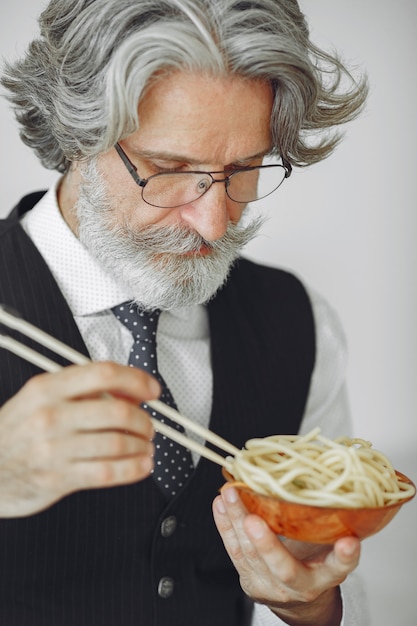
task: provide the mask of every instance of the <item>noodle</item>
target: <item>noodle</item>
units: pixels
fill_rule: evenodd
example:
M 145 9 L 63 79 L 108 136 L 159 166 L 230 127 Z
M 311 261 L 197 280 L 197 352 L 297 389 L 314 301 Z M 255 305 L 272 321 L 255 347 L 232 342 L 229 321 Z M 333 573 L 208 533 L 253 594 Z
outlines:
M 371 443 L 362 439 L 342 437 L 333 441 L 319 434 L 321 429 L 317 428 L 304 436 L 291 435 L 266 437 L 261 439 L 252 439 L 246 442 L 246 447 L 231 459 L 233 477 L 260 494 L 277 497 L 290 502 L 326 507 L 358 508 L 386 506 L 400 501 L 414 495 L 415 489 L 413 485 L 403 481 L 397 475 L 391 463 L 385 455 L 373 449 Z

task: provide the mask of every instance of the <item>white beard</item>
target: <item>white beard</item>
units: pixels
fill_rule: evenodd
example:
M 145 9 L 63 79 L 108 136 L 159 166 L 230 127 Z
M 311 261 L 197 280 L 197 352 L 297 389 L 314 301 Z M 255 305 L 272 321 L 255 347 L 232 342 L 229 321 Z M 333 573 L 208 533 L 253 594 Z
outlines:
M 155 309 L 168 310 L 207 302 L 225 282 L 230 271 L 241 250 L 258 233 L 263 220 L 257 216 L 244 226 L 229 224 L 226 234 L 215 242 L 207 242 L 201 236 L 185 227 L 171 226 L 148 226 L 136 231 L 127 221 L 117 223 L 116 211 L 112 208 L 103 178 L 98 171 L 95 161 L 91 161 L 83 167 L 83 179 L 76 208 L 79 225 L 79 239 L 109 274 L 131 294 L 132 300 L 143 308 L 151 310 Z M 207 255 L 191 254 L 186 253 L 200 250 L 203 244 L 211 250 Z

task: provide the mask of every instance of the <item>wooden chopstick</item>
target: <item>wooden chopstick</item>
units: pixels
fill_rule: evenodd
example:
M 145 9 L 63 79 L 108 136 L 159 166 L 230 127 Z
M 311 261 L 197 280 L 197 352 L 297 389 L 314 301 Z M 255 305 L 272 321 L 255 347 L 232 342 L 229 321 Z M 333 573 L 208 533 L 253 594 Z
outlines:
M 30 338 L 59 355 L 65 358 L 72 363 L 81 365 L 90 361 L 86 356 L 82 354 L 20 317 L 19 313 L 11 310 L 10 308 L 0 304 L 0 324 L 17 331 Z
M 164 435 L 206 458 L 211 461 L 226 468 L 230 473 L 231 469 L 231 462 L 215 452 L 201 444 L 191 439 L 182 433 L 174 429 L 155 418 L 150 418 L 155 429 Z M 48 372 L 57 372 L 63 367 L 50 359 L 12 338 L 4 335 L 0 333 L 0 347 L 7 349 L 22 358 Z M 166 409 L 171 408 L 158 401 L 148 401 L 148 406 L 158 405 L 154 408 L 161 412 L 159 406 L 161 405 L 164 414 L 166 414 Z
M 29 337 L 75 364 L 81 365 L 90 362 L 90 359 L 21 318 L 0 305 L 0 323 L 16 330 Z M 239 450 L 231 444 L 211 431 L 195 423 L 159 400 L 146 402 L 148 406 L 168 417 L 177 423 L 201 436 L 226 452 L 234 456 Z M 231 462 L 220 455 L 156 419 L 151 418 L 154 428 L 170 438 L 210 460 L 224 467 L 230 472 Z M 44 370 L 50 372 L 55 372 L 63 368 L 59 364 L 9 336 L 0 333 L 0 346 L 12 352 Z

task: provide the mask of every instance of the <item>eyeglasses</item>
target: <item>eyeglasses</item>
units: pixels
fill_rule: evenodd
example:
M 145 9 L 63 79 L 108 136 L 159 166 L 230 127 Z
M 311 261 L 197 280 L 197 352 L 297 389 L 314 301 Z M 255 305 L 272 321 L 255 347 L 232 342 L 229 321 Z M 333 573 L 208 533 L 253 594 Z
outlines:
M 131 176 L 137 185 L 141 187 L 142 199 L 149 205 L 160 208 L 175 208 L 195 201 L 202 197 L 216 183 L 224 183 L 227 196 L 234 202 L 245 204 L 259 200 L 271 194 L 279 188 L 283 181 L 291 175 L 292 168 L 289 162 L 283 160 L 283 164 L 272 164 L 235 169 L 231 171 L 219 171 L 209 172 L 197 171 L 163 172 L 152 175 L 146 179 L 141 178 L 138 174 L 136 166 L 132 162 L 117 142 L 115 148 Z M 223 178 L 214 178 L 213 175 L 223 175 Z

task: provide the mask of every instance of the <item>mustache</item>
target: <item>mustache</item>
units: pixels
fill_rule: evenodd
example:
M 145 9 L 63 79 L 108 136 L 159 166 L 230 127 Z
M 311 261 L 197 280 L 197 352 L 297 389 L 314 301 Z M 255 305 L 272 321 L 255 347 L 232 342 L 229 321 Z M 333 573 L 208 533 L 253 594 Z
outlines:
M 223 253 L 235 249 L 241 249 L 257 234 L 264 221 L 262 217 L 256 216 L 245 226 L 230 223 L 224 235 L 220 238 L 214 241 L 207 240 L 198 233 L 182 225 L 173 225 L 161 226 L 149 225 L 138 230 L 134 229 L 126 221 L 117 228 L 116 236 L 126 238 L 136 247 L 145 252 L 156 254 L 165 254 L 182 255 L 188 253 L 197 253 L 203 247 L 213 252 Z

